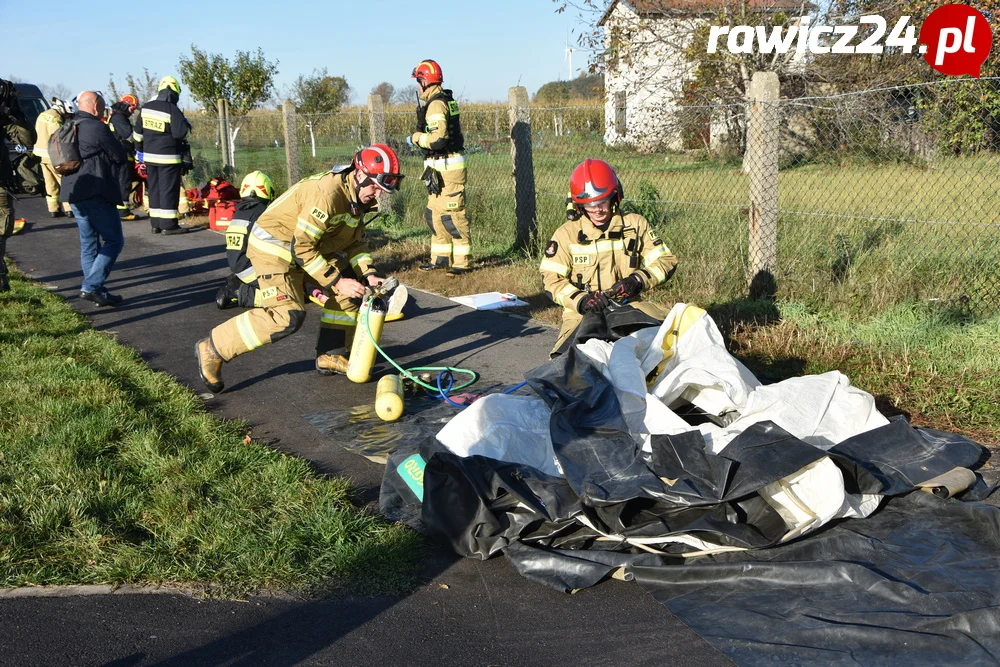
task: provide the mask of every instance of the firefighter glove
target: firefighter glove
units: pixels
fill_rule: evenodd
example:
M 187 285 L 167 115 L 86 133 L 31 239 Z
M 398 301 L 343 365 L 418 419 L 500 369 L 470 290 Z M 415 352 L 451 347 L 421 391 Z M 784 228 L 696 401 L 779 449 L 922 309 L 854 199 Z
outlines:
M 632 274 L 619 280 L 610 288 L 608 296 L 612 299 L 620 303 L 624 303 L 635 298 L 641 293 L 643 286 L 641 279 L 636 274 Z
M 422 174 L 421 179 L 425 184 L 429 195 L 440 195 L 442 191 L 442 180 L 439 172 L 428 166 Z
M 593 291 L 579 301 L 578 306 L 578 310 L 580 314 L 585 314 L 591 312 L 602 312 L 610 306 L 610 302 L 603 292 Z

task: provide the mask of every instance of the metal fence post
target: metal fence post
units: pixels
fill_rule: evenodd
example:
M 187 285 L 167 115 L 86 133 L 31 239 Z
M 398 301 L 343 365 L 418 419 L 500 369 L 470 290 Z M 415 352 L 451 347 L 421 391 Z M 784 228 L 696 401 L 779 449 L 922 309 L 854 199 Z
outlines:
M 776 291 L 778 186 L 779 130 L 778 114 L 779 82 L 776 72 L 755 72 L 750 87 L 747 127 L 746 169 L 749 179 L 750 208 L 749 213 L 749 254 L 750 272 L 748 278 L 750 298 L 773 297 Z
M 534 250 L 537 240 L 537 225 L 535 183 L 532 153 L 532 138 L 528 92 L 525 87 L 518 86 L 509 88 L 509 100 L 508 105 L 514 185 L 516 228 L 515 248 L 522 251 L 530 252 Z
M 369 128 L 370 144 L 382 143 L 386 143 L 387 134 L 384 101 L 380 94 L 369 94 L 367 101 L 369 116 Z M 380 190 L 378 194 L 378 205 L 380 211 L 388 212 L 390 209 L 391 195 Z
M 295 106 L 291 100 L 286 100 L 282 106 L 285 149 L 286 171 L 289 188 L 300 180 L 299 147 L 297 136 L 297 120 Z
M 222 155 L 223 172 L 227 178 L 232 176 L 233 166 L 230 162 L 229 137 L 229 130 L 227 108 L 227 104 L 226 100 L 221 98 L 217 100 L 217 104 L 219 127 L 220 150 Z

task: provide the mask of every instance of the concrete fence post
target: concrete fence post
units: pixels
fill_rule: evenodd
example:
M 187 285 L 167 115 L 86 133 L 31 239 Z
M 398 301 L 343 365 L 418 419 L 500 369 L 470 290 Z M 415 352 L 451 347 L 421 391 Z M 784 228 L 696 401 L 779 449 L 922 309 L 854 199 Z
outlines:
M 301 179 L 299 159 L 299 145 L 297 133 L 297 120 L 295 106 L 291 100 L 285 100 L 282 106 L 282 113 L 284 133 L 286 170 L 289 188 Z
M 747 143 L 745 167 L 749 180 L 750 207 L 749 212 L 749 262 L 750 268 L 748 280 L 750 298 L 774 297 L 776 290 L 778 215 L 778 161 L 780 150 L 779 123 L 779 81 L 776 72 L 756 72 L 753 76 L 750 88 L 747 122 Z
M 229 143 L 230 139 L 228 119 L 227 104 L 226 100 L 221 98 L 217 100 L 217 109 L 219 125 L 219 146 L 222 157 L 223 173 L 227 178 L 231 178 L 233 170 L 233 166 L 230 161 L 230 154 Z
M 524 86 L 510 87 L 508 109 L 510 126 L 511 150 L 514 184 L 516 226 L 515 249 L 531 253 L 537 244 L 537 223 L 535 182 L 532 153 L 532 136 L 528 93 Z
M 370 144 L 383 143 L 387 143 L 387 134 L 384 99 L 379 95 L 370 93 L 367 99 L 367 104 L 369 115 L 369 130 Z M 378 196 L 378 200 L 379 210 L 386 212 L 390 210 L 391 194 L 379 191 Z

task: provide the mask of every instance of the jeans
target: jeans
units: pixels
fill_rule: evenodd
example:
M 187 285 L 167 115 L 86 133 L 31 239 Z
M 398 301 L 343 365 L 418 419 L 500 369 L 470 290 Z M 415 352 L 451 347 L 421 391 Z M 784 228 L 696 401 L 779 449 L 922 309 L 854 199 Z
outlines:
M 114 204 L 101 197 L 95 197 L 71 203 L 79 230 L 81 250 L 81 266 L 84 278 L 81 288 L 82 292 L 98 292 L 102 290 L 105 282 L 116 260 L 123 248 L 124 242 L 121 220 Z

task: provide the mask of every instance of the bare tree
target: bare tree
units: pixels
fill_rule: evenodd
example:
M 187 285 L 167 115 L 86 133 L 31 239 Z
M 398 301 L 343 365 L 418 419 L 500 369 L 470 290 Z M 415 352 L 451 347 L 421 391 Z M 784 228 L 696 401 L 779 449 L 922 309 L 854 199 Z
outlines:
M 144 67 L 140 76 L 126 72 L 123 85 L 116 84 L 114 74 L 110 73 L 108 85 L 111 96 L 116 100 L 126 93 L 135 95 L 141 103 L 151 100 L 156 96 L 157 88 L 160 78 L 156 73 L 151 74 L 148 69 Z
M 418 98 L 419 88 L 415 85 L 411 84 L 395 91 L 392 97 L 391 103 L 395 105 L 415 105 Z
M 371 94 L 379 95 L 383 100 L 384 104 L 389 104 L 395 90 L 394 86 L 392 84 L 383 81 L 375 86 L 371 89 Z

